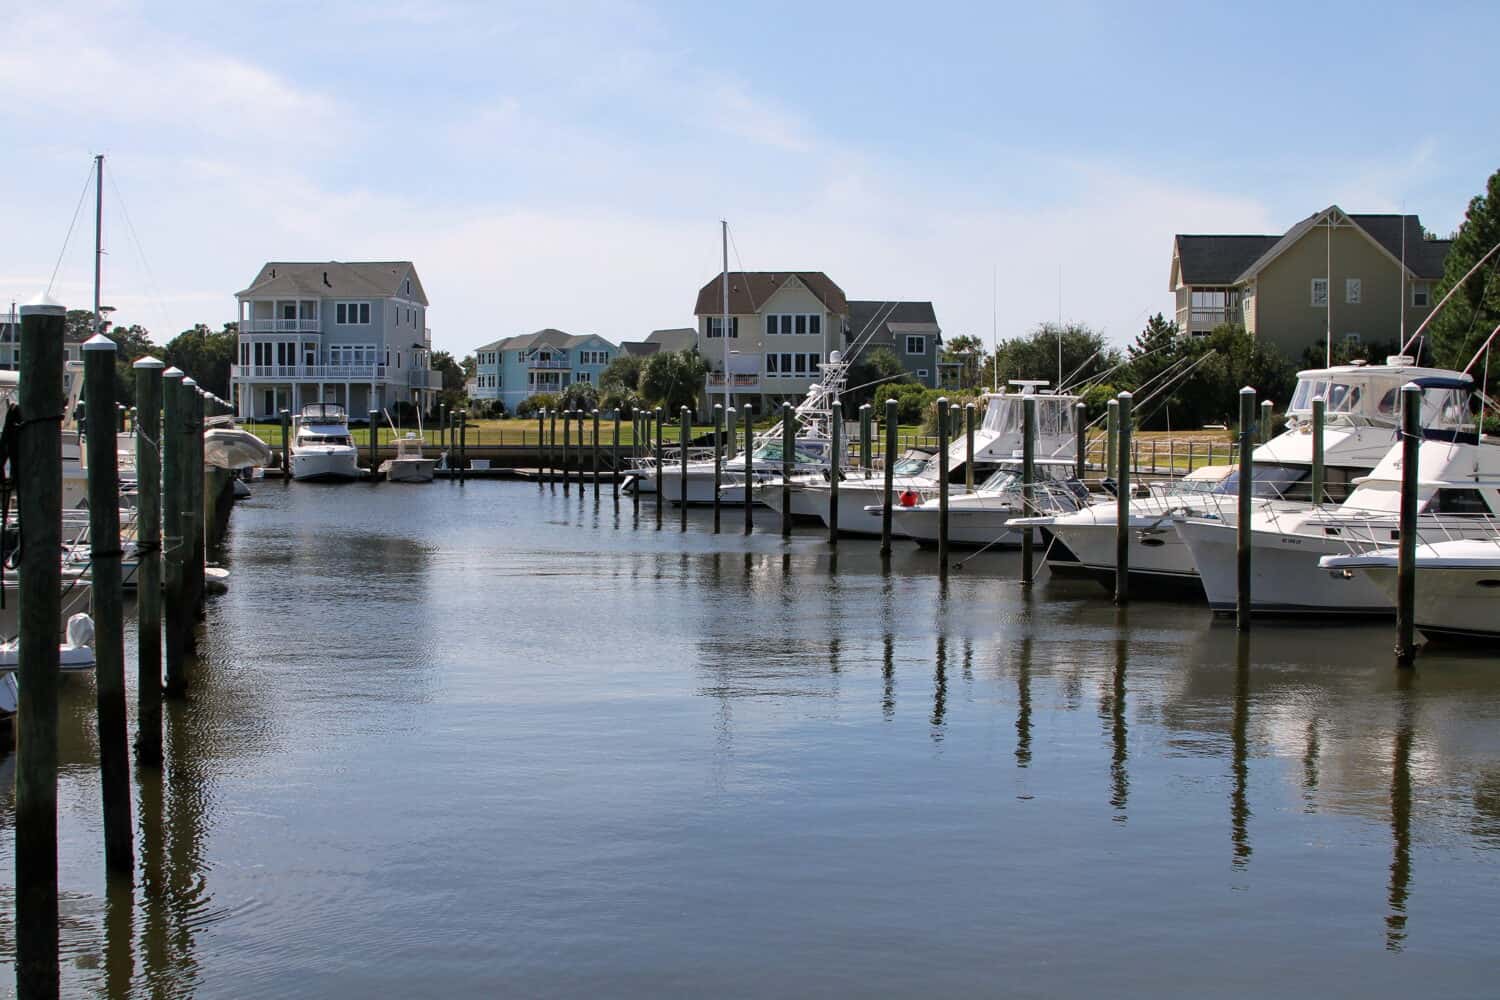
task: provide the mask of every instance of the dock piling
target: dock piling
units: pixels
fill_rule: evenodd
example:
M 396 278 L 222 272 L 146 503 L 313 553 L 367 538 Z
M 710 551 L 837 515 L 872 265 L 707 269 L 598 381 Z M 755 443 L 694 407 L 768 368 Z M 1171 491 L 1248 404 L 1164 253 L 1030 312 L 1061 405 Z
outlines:
M 1035 472 L 1036 401 L 1035 396 L 1024 396 L 1022 402 L 1023 427 L 1022 470 L 1022 515 L 1028 517 L 1036 515 L 1033 509 Z M 1022 543 L 1022 587 L 1030 587 L 1034 581 L 1034 564 L 1033 537 L 1035 528 L 1023 528 Z
M 136 747 L 137 760 L 143 766 L 160 768 L 162 760 L 162 577 L 161 548 L 162 477 L 161 452 L 161 406 L 163 362 L 147 356 L 135 362 L 137 412 L 135 422 L 137 484 L 137 586 L 138 652 L 137 675 L 138 716 Z
M 872 420 L 873 409 L 870 403 L 860 405 L 859 412 L 860 444 L 860 466 L 865 479 L 869 478 L 872 472 L 873 433 Z
M 1086 407 L 1085 403 L 1080 402 L 1074 405 L 1075 460 L 1076 466 L 1075 472 L 1078 479 L 1082 481 L 1086 478 L 1087 468 L 1087 447 L 1086 438 L 1087 432 Z
M 620 467 L 620 441 L 621 419 L 620 409 L 616 407 L 613 414 L 611 450 L 612 492 L 614 500 L 618 502 L 621 484 Z
M 163 513 L 162 538 L 164 594 L 165 695 L 178 696 L 186 689 L 186 598 L 184 587 L 187 541 L 185 525 L 187 444 L 184 435 L 186 397 L 189 391 L 184 386 L 184 372 L 172 366 L 163 372 L 163 424 L 160 436 L 163 467 Z
M 783 402 L 781 412 L 782 442 L 782 482 L 781 486 L 782 502 L 781 532 L 783 537 L 789 537 L 791 533 L 791 480 L 793 472 L 793 461 L 795 449 L 795 433 L 793 409 L 791 403 Z M 747 473 L 749 466 L 749 458 L 747 453 Z
M 745 488 L 743 500 L 744 526 L 744 535 L 751 535 L 753 528 L 753 516 L 752 509 L 754 501 L 752 489 L 752 468 L 751 459 L 753 444 L 753 404 L 747 400 L 743 406 L 745 470 Z
M 1412 667 L 1415 656 L 1415 611 L 1416 557 L 1419 492 L 1422 388 L 1409 382 L 1401 388 L 1402 463 L 1398 542 L 1397 590 L 1397 641 L 1395 650 L 1398 667 Z
M 369 476 L 372 481 L 376 480 L 378 463 L 377 460 L 378 424 L 379 412 L 375 410 L 368 410 L 369 428 Z
M 545 432 L 546 410 L 540 407 L 537 411 L 538 435 L 538 471 L 537 480 L 539 491 L 544 489 L 548 479 L 546 467 L 546 441 Z
M 679 446 L 679 458 L 680 474 L 679 491 L 680 527 L 683 532 L 687 531 L 688 515 L 687 503 L 688 489 L 688 444 L 691 437 L 691 414 L 688 406 L 684 405 L 680 407 Z
M 593 408 L 592 415 L 591 466 L 593 481 L 593 493 L 596 501 L 599 497 L 600 491 L 600 448 L 599 444 L 600 424 L 600 410 Z
M 665 472 L 663 438 L 663 408 L 658 406 L 653 411 L 652 416 L 655 438 L 655 461 L 656 487 L 655 517 L 656 529 L 661 530 L 663 522 L 663 508 L 666 502 L 665 491 Z
M 570 495 L 570 484 L 571 444 L 572 436 L 571 432 L 572 410 L 568 408 L 563 410 L 562 467 L 562 475 L 563 491 L 565 496 Z
M 1326 400 L 1320 395 L 1312 399 L 1312 419 L 1311 436 L 1312 458 L 1311 481 L 1311 499 L 1314 504 L 1320 504 L 1324 501 L 1325 479 L 1325 459 L 1324 428 L 1326 416 Z
M 1114 598 L 1116 605 L 1123 606 L 1129 603 L 1129 552 L 1132 462 L 1132 393 L 1122 392 L 1116 397 L 1114 415 L 1117 422 L 1117 435 L 1119 454 L 1117 461 L 1119 472 L 1116 487 L 1116 560 Z
M 892 519 L 894 501 L 894 467 L 896 459 L 898 428 L 898 400 L 888 398 L 885 402 L 885 439 L 883 461 L 883 503 L 880 554 L 888 558 L 891 552 Z
M 1107 402 L 1106 411 L 1106 453 L 1104 457 L 1105 479 L 1118 484 L 1118 432 L 1119 424 L 1117 399 L 1112 399 Z
M 1270 440 L 1271 434 L 1273 404 L 1271 400 L 1263 400 L 1260 405 L 1260 413 L 1258 443 L 1264 443 Z
M 1237 517 L 1237 593 L 1236 614 L 1237 628 L 1241 631 L 1249 631 L 1251 623 L 1252 595 L 1252 506 L 1254 473 L 1253 464 L 1253 444 L 1256 420 L 1256 389 L 1246 386 L 1239 392 L 1239 439 Z
M 939 560 L 940 572 L 946 576 L 949 559 L 949 485 L 950 465 L 949 461 L 950 405 L 947 397 L 940 397 L 936 402 L 937 410 L 939 469 Z
M 59 994 L 59 930 L 57 839 L 58 707 L 58 625 L 61 613 L 61 423 L 65 401 L 63 395 L 65 309 L 61 305 L 46 300 L 22 307 L 19 403 L 21 413 L 14 469 L 25 469 L 31 482 L 17 494 L 21 546 L 19 556 L 19 702 L 16 722 L 15 865 L 16 984 L 21 998 L 56 998 Z
M 85 425 L 92 589 L 91 599 L 95 627 L 96 699 L 106 870 L 113 876 L 129 876 L 134 867 L 123 641 L 123 596 L 119 512 L 120 499 L 116 435 L 115 378 L 117 344 L 98 333 L 82 346 L 84 366 Z
M 291 437 L 290 429 L 291 425 L 289 409 L 281 409 L 280 414 L 282 441 L 281 468 L 284 483 L 290 479 L 289 452 Z
M 723 440 L 725 413 L 723 405 L 716 403 L 713 409 L 714 469 L 713 484 L 713 534 L 719 534 L 721 530 L 721 504 L 720 491 L 722 483 L 723 453 Z
M 839 514 L 839 486 L 844 458 L 842 403 L 836 399 L 831 404 L 830 428 L 831 440 L 829 478 L 830 485 L 828 518 L 829 544 L 835 546 L 838 542 Z
M 972 493 L 975 487 L 974 476 L 976 413 L 974 404 L 970 402 L 965 404 L 964 411 L 965 434 L 966 439 L 965 482 L 966 492 Z

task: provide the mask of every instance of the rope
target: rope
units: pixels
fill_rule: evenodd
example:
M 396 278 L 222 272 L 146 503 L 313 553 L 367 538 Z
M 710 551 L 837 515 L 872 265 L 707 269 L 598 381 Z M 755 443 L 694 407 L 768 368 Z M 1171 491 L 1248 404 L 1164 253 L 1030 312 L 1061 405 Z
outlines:
M 50 295 L 57 275 L 69 244 L 83 203 L 88 191 L 89 183 L 93 178 L 95 170 L 95 163 L 91 158 L 89 170 L 84 182 L 82 190 L 60 252 L 47 286 L 46 293 Z

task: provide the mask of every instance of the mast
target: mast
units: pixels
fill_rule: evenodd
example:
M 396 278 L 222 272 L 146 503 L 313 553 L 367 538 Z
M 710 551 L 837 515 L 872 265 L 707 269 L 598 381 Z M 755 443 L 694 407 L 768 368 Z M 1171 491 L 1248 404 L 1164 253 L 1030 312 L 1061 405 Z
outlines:
M 1331 208 L 1326 218 L 1325 244 L 1325 368 L 1331 368 L 1332 340 L 1331 313 L 1331 307 L 1333 292 L 1331 268 L 1331 236 L 1333 225 Z
M 722 301 L 721 324 L 721 341 L 723 357 L 724 395 L 724 414 L 727 419 L 732 403 L 732 387 L 729 358 L 730 350 L 728 342 L 730 331 L 729 304 L 729 280 L 727 246 L 727 219 L 721 219 L 721 244 L 722 260 L 721 283 Z M 746 489 L 749 489 L 750 460 L 748 454 L 744 457 L 746 469 Z M 687 446 L 685 441 L 683 447 Z
M 100 295 L 101 283 L 102 247 L 102 180 L 104 168 L 104 157 L 102 153 L 95 156 L 96 206 L 95 256 L 94 267 L 93 307 L 93 331 L 95 335 L 103 333 Z
M 1400 334 L 1398 342 L 1405 344 L 1405 307 L 1406 249 L 1406 216 L 1403 205 L 1403 211 L 1401 217 L 1401 266 L 1399 274 L 1398 313 Z

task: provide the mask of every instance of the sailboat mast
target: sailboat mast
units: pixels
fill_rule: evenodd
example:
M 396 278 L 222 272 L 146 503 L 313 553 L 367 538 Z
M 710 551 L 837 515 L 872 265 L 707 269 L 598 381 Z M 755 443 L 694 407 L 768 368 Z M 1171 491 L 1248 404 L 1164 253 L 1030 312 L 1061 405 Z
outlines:
M 1401 221 L 1402 238 L 1401 243 L 1401 265 L 1399 277 L 1398 311 L 1400 336 L 1398 342 L 1405 344 L 1405 332 L 1406 264 L 1406 237 L 1407 219 L 1403 206 Z
M 729 280 L 727 246 L 727 220 L 721 220 L 721 239 L 722 261 L 721 287 L 722 293 L 721 337 L 723 356 L 724 382 L 724 407 L 726 416 L 732 404 L 732 393 L 729 358 L 730 352 L 728 341 L 730 333 L 729 304 Z
M 102 333 L 101 297 L 102 233 L 102 183 L 104 167 L 104 157 L 102 153 L 95 156 L 96 204 L 95 252 L 93 298 L 94 334 Z

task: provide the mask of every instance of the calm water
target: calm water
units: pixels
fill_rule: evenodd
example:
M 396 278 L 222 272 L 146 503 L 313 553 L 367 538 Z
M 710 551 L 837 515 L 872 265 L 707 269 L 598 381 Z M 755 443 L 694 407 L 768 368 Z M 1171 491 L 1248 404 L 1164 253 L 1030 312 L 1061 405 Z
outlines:
M 1074 995 L 1493 995 L 1500 880 L 1500 672 L 1492 659 L 1426 655 L 1411 677 L 1390 667 L 1390 629 L 1258 628 L 1248 646 L 1199 606 L 1139 603 L 1120 616 L 1094 585 L 1045 582 L 1030 597 L 1018 587 L 1015 556 L 984 555 L 938 583 L 932 556 L 902 549 L 885 575 L 871 543 L 844 542 L 835 567 L 815 532 L 783 542 L 765 513 L 766 534 L 711 536 L 707 511 L 657 533 L 649 503 L 636 527 L 630 507 L 508 483 L 319 487 L 264 482 L 235 512 L 226 549 L 234 587 L 210 606 L 191 702 L 170 711 L 167 779 L 137 776 L 140 876 L 134 891 L 105 893 L 90 682 L 65 692 L 60 800 L 66 992 L 115 996 Z M 0 962 L 13 958 L 13 757 L 0 762 Z

